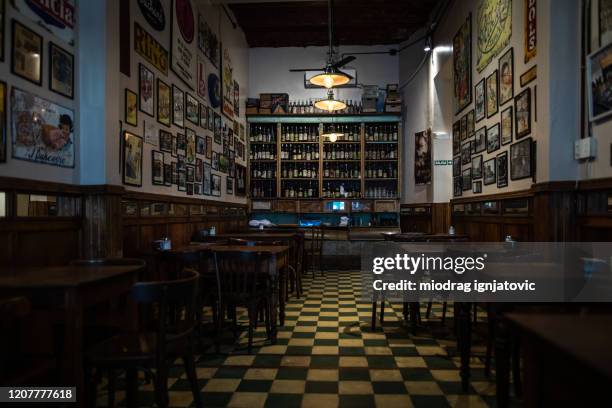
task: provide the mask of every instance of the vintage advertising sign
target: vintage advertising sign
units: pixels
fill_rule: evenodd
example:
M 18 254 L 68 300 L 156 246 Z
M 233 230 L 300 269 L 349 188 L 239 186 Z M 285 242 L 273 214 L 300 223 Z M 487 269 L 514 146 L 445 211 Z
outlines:
M 168 51 L 137 23 L 135 21 L 134 26 L 134 50 L 164 75 L 168 75 Z
M 525 0 L 525 51 L 524 62 L 527 63 L 537 55 L 537 12 L 536 8 L 537 0 Z
M 512 33 L 512 0 L 481 0 L 478 8 L 477 21 L 477 68 L 478 72 L 482 72 L 488 65 L 509 43 Z
M 234 97 L 233 67 L 228 48 L 223 48 L 222 63 L 222 104 L 223 102 L 222 111 L 228 118 L 232 119 L 234 115 L 233 101 Z
M 74 45 L 74 28 L 76 23 L 75 6 L 75 0 L 13 0 L 14 7 L 23 15 L 33 21 L 46 27 L 50 32 L 70 45 Z
M 162 4 L 160 0 L 138 0 L 137 3 L 141 12 L 151 27 L 157 31 L 163 31 L 165 27 L 165 15 Z
M 196 67 L 197 65 L 195 47 L 195 21 L 193 8 L 190 0 L 174 0 L 172 10 L 171 49 L 171 68 L 192 90 L 196 81 Z
M 12 87 L 11 94 L 12 154 L 13 158 L 64 167 L 73 168 L 75 155 L 73 126 L 74 122 L 74 112 L 71 110 L 17 88 Z

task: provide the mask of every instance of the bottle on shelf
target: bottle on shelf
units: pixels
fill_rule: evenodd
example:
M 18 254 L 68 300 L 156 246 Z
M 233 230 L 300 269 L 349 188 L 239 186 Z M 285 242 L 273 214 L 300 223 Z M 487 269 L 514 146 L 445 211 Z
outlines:
M 286 180 L 282 182 L 281 189 L 281 193 L 282 197 L 287 198 L 314 198 L 318 197 L 318 181 L 287 180 Z

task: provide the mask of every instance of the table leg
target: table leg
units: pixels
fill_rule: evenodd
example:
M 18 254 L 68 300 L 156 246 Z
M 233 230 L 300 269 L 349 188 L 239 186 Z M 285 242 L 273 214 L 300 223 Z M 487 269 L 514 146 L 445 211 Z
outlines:
M 63 366 L 62 381 L 65 386 L 76 386 L 77 406 L 84 407 L 87 405 L 87 398 L 84 379 L 83 342 L 83 306 L 80 294 L 78 288 L 73 288 L 66 291 L 65 296 L 65 317 L 66 315 L 63 360 Z
M 287 267 L 286 265 L 280 270 L 280 275 L 279 296 L 279 315 L 280 325 L 284 327 L 285 317 L 285 300 L 287 295 L 286 290 L 286 284 L 285 284 L 287 277 Z
M 418 313 L 419 303 L 417 302 L 410 302 L 409 307 L 410 318 L 411 324 L 411 330 L 412 334 L 416 336 L 417 335 L 418 319 Z
M 460 372 L 463 392 L 467 392 L 469 389 L 470 367 L 471 341 L 471 328 L 470 315 L 471 303 L 465 302 L 458 302 L 456 305 L 456 309 L 458 313 L 456 317 L 458 333 L 457 337 L 458 347 L 461 359 Z

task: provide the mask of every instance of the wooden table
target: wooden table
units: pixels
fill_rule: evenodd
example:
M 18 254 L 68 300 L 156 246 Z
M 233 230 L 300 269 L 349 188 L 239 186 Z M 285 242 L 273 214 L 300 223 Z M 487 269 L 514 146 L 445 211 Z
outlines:
M 462 234 L 458 234 L 452 235 L 444 233 L 432 234 L 414 233 L 404 233 L 394 234 L 382 233 L 385 240 L 397 242 L 447 242 L 449 243 L 469 240 L 469 236 Z
M 228 252 L 234 252 L 238 251 L 243 252 L 264 253 L 272 258 L 269 268 L 269 272 L 273 277 L 274 286 L 273 291 L 274 295 L 272 309 L 274 313 L 278 306 L 280 324 L 284 326 L 285 314 L 285 308 L 284 301 L 285 297 L 284 290 L 284 277 L 286 269 L 288 265 L 289 246 L 265 246 L 261 245 L 255 246 L 243 246 L 221 245 L 210 246 L 211 251 L 219 253 Z M 272 316 L 271 320 L 275 323 L 272 325 L 273 339 L 276 340 L 276 316 Z
M 609 342 L 612 337 L 612 315 L 545 314 L 525 313 L 509 313 L 505 316 L 521 339 L 524 373 L 524 395 L 523 402 L 527 407 L 554 406 L 602 406 L 602 401 L 609 400 L 609 386 L 612 381 L 612 349 Z M 508 402 L 502 402 L 506 407 Z
M 144 267 L 131 265 L 129 266 L 64 266 L 58 267 L 16 268 L 9 270 L 8 274 L 0 276 L 0 295 L 20 295 L 32 298 L 40 298 L 57 294 L 62 296 L 65 321 L 65 334 L 63 352 L 63 368 L 59 384 L 66 386 L 75 386 L 77 390 L 77 406 L 86 406 L 86 402 L 83 365 L 84 343 L 83 335 L 84 321 L 84 312 L 87 307 L 109 301 L 129 292 L 136 281 L 138 274 Z M 137 328 L 136 308 L 134 302 L 128 302 L 128 308 L 125 318 L 127 327 L 133 331 Z

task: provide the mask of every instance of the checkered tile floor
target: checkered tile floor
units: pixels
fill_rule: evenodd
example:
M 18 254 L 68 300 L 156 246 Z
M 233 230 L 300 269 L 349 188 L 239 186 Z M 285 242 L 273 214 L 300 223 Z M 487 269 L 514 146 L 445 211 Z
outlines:
M 264 327 L 258 328 L 255 341 L 257 345 L 252 355 L 246 355 L 246 336 L 242 334 L 239 342 L 223 346 L 219 355 L 210 347 L 198 356 L 197 371 L 204 403 L 208 407 L 313 407 L 317 408 L 338 407 L 469 407 L 493 406 L 495 402 L 495 383 L 484 376 L 482 359 L 473 356 L 469 394 L 462 393 L 459 372 L 459 360 L 450 328 L 452 324 L 452 306 L 448 308 L 446 327 L 442 327 L 440 320 L 442 305 L 433 305 L 429 323 L 425 318 L 425 304 L 422 305 L 423 328 L 419 330 L 419 336 L 412 336 L 403 321 L 401 304 L 386 309 L 384 329 L 371 332 L 371 304 L 360 302 L 361 272 L 329 271 L 323 275 L 304 279 L 304 296 L 298 300 L 293 295 L 287 305 L 285 326 L 279 328 L 277 345 L 271 345 L 266 341 Z M 193 405 L 190 386 L 178 360 L 170 372 L 169 389 L 171 407 L 187 407 Z M 154 396 L 152 384 L 139 387 L 139 405 L 154 406 Z M 99 407 L 107 404 L 103 385 L 99 397 Z M 477 344 L 472 348 L 475 354 L 484 353 L 484 347 Z M 121 401 L 125 393 L 118 391 L 116 400 Z

